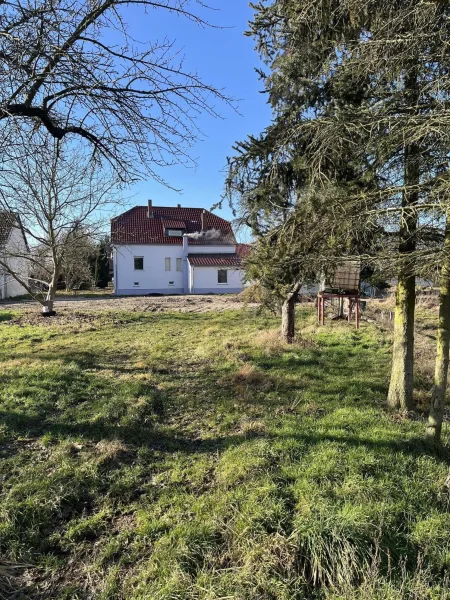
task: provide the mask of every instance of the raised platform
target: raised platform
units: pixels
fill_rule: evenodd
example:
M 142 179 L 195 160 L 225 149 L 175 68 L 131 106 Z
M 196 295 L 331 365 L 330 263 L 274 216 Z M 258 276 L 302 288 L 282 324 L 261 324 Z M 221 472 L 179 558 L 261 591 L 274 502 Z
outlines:
M 317 309 L 318 307 L 318 321 L 320 325 L 324 325 L 325 302 L 328 300 L 337 299 L 347 300 L 348 313 L 347 318 L 348 322 L 351 322 L 352 313 L 354 309 L 355 319 L 355 325 L 357 330 L 359 327 L 359 303 L 360 297 L 358 292 L 339 293 L 322 291 L 318 293 Z

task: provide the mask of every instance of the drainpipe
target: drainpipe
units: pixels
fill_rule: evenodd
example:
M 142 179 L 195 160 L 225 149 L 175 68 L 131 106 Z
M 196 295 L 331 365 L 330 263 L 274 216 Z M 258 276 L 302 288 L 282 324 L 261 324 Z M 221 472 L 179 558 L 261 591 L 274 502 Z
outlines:
M 113 249 L 113 267 L 114 287 L 114 295 L 118 296 L 119 294 L 118 287 L 119 289 L 118 275 L 117 254 L 117 250 L 114 246 Z
M 188 294 L 190 290 L 189 289 L 189 271 L 188 254 L 189 250 L 188 248 L 189 244 L 188 241 L 189 239 L 187 235 L 183 235 L 182 259 L 182 272 L 183 286 L 184 294 Z

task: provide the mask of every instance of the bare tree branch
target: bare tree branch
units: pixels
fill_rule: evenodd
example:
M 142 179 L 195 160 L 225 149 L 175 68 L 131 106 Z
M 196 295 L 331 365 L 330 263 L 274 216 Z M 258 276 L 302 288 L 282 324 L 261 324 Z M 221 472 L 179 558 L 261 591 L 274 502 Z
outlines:
M 80 0 L 12 0 L 0 5 L 0 129 L 2 136 L 0 148 L 6 156 L 18 137 L 18 129 L 30 136 L 41 126 L 57 140 L 80 138 L 92 148 L 95 157 L 104 159 L 115 168 L 123 180 L 131 180 L 149 174 L 162 181 L 158 168 L 171 164 L 193 162 L 188 151 L 202 135 L 196 119 L 203 112 L 217 118 L 216 101 L 232 104 L 224 92 L 203 82 L 197 74 L 184 68 L 184 59 L 168 39 L 136 42 L 124 21 L 122 11 L 133 4 L 142 7 L 146 20 L 151 10 L 162 10 L 187 19 L 202 27 L 210 25 L 205 19 L 189 8 L 196 5 L 200 11 L 208 7 L 197 0 L 94 0 L 87 2 Z

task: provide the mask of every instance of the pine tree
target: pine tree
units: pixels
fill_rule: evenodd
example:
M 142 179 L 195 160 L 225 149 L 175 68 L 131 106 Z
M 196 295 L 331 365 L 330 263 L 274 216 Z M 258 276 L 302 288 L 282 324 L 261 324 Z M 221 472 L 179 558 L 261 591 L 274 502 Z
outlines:
M 267 66 L 268 72 L 260 71 L 273 111 L 273 130 L 278 132 L 277 140 L 271 140 L 278 156 L 290 155 L 292 164 L 301 164 L 304 186 L 314 188 L 317 194 L 323 186 L 337 185 L 368 225 L 382 224 L 387 234 L 398 239 L 395 249 L 383 257 L 396 266 L 398 279 L 394 334 L 393 363 L 388 402 L 394 407 L 413 408 L 413 369 L 415 278 L 427 241 L 428 217 L 441 203 L 443 183 L 438 181 L 439 175 L 448 170 L 448 154 L 450 123 L 448 116 L 450 85 L 449 81 L 450 55 L 444 50 L 450 31 L 450 6 L 448 2 L 406 0 L 394 2 L 390 0 L 304 0 L 276 0 L 253 5 L 255 15 L 250 32 L 257 42 L 257 49 Z M 340 201 L 333 201 L 329 209 L 337 211 Z
M 103 236 L 97 244 L 95 254 L 91 263 L 92 276 L 95 285 L 100 288 L 106 288 L 110 279 L 110 263 L 109 259 L 110 251 L 110 243 L 109 236 Z
M 348 223 L 357 218 L 361 222 L 353 200 L 349 203 L 336 187 L 327 190 L 323 188 L 318 195 L 306 186 L 305 171 L 302 161 L 297 158 L 302 154 L 296 145 L 282 147 L 282 153 L 277 144 L 279 138 L 278 125 L 266 129 L 259 138 L 251 137 L 235 147 L 236 154 L 229 162 L 229 171 L 226 185 L 230 199 L 239 213 L 240 221 L 250 228 L 256 240 L 251 254 L 246 264 L 248 279 L 259 281 L 263 287 L 265 303 L 281 312 L 281 334 L 286 343 L 291 343 L 295 335 L 295 304 L 302 285 L 316 283 L 326 268 L 330 269 L 337 264 L 344 254 L 348 253 L 357 238 L 359 227 L 355 221 L 350 237 Z M 330 207 L 335 207 L 339 204 L 339 217 Z

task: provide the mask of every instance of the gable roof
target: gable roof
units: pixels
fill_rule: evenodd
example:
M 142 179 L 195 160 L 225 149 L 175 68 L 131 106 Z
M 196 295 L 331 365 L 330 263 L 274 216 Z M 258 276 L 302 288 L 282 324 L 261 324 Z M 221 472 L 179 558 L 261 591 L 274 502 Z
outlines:
M 4 246 L 8 242 L 11 232 L 14 227 L 18 225 L 18 220 L 15 214 L 11 212 L 7 211 L 0 211 L 0 246 Z
M 137 206 L 111 220 L 111 244 L 161 244 L 182 245 L 183 241 L 182 237 L 165 236 L 165 228 L 184 229 L 186 234 L 199 234 L 189 238 L 189 245 L 235 244 L 236 240 L 230 223 L 214 214 L 201 208 L 161 207 L 153 206 L 151 209 L 152 217 L 148 217 L 148 206 Z M 203 230 L 202 227 L 202 214 L 203 216 Z

